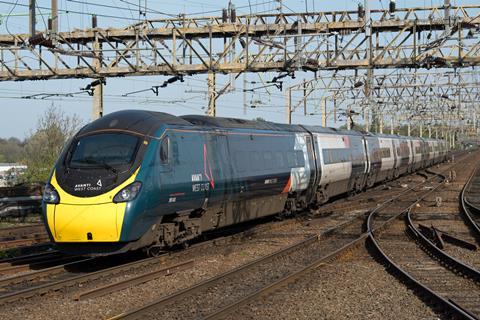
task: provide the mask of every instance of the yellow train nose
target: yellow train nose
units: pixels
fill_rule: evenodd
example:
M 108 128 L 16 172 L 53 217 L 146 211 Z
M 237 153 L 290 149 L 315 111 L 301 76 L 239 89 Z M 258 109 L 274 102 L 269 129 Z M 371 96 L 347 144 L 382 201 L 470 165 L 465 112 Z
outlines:
M 118 241 L 120 236 L 121 225 L 118 224 L 124 219 L 122 219 L 125 208 L 125 204 L 121 204 L 107 203 L 108 204 L 86 205 L 76 205 L 60 204 L 55 206 L 54 221 L 54 236 L 57 242 L 84 242 L 88 241 L 101 242 L 107 242 Z

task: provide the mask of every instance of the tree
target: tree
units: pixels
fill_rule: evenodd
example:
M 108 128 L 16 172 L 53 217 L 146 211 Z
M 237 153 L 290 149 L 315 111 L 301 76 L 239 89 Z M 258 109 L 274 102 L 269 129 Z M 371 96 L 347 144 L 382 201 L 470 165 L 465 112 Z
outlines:
M 0 139 L 0 162 L 5 162 L 12 163 L 19 162 L 22 158 L 22 152 L 24 144 L 17 138 L 12 137 L 8 139 Z
M 28 169 L 23 177 L 23 181 L 34 182 L 39 181 L 43 182 L 47 181 L 50 173 L 64 145 L 78 130 L 82 123 L 78 115 L 68 116 L 59 108 L 52 105 L 38 121 L 36 131 L 27 138 L 24 150 L 23 162 L 27 165 Z
M 254 121 L 265 122 L 267 121 L 263 118 L 261 117 L 257 117 L 253 119 Z

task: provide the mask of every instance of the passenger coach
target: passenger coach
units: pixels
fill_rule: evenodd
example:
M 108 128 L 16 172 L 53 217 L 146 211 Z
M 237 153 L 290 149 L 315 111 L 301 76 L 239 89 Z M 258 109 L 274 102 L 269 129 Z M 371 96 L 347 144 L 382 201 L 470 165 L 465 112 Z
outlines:
M 44 194 L 44 212 L 46 225 L 51 239 L 61 250 L 72 253 L 102 254 L 143 248 L 152 253 L 159 249 L 186 242 L 206 231 L 273 214 L 293 214 L 297 211 L 317 207 L 336 195 L 359 192 L 374 185 L 446 160 L 447 147 L 443 141 L 390 135 L 378 135 L 311 126 L 291 125 L 201 116 L 173 116 L 165 113 L 129 110 L 112 113 L 87 125 L 76 134 L 61 154 L 53 170 Z

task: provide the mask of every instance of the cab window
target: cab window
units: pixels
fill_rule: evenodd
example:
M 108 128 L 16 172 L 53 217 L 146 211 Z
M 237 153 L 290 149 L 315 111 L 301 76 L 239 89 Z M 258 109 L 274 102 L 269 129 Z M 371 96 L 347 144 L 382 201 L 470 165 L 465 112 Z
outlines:
M 168 164 L 169 162 L 169 151 L 170 141 L 168 137 L 167 137 L 162 140 L 159 152 L 159 157 L 161 164 Z

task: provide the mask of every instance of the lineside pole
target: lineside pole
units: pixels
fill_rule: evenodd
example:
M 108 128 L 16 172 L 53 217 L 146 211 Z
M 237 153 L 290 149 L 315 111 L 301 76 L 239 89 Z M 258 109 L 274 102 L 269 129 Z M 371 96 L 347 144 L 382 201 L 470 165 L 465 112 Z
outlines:
M 367 48 L 366 52 L 369 66 L 367 70 L 367 77 L 365 86 L 365 90 L 367 101 L 367 105 L 365 109 L 365 131 L 368 132 L 370 131 L 370 127 L 369 110 L 371 110 L 372 116 L 372 125 L 374 126 L 378 125 L 377 121 L 377 109 L 373 106 L 371 98 L 372 85 L 373 81 L 372 50 L 372 35 L 370 15 L 370 11 L 369 0 L 364 0 L 365 20 L 365 35 Z
M 216 115 L 216 96 L 215 87 L 216 81 L 214 72 L 209 72 L 207 81 L 208 87 L 208 106 L 207 115 L 213 117 L 217 116 Z
M 51 15 L 52 27 L 51 32 L 55 34 L 58 33 L 58 0 L 52 0 L 51 3 Z
M 36 8 L 35 1 L 36 0 L 29 0 L 29 32 L 31 37 L 33 37 L 35 35 L 36 31 L 35 27 L 36 23 L 36 13 L 35 6 Z
M 93 87 L 93 101 L 92 116 L 92 120 L 94 120 L 102 117 L 104 112 L 103 95 L 103 81 L 101 81 Z M 100 41 L 94 41 L 94 51 L 98 58 L 94 60 L 93 65 L 95 69 L 101 69 L 101 53 L 102 49 Z M 92 27 L 95 28 L 97 27 L 97 17 L 92 15 Z
M 292 104 L 291 98 L 292 100 L 291 92 L 291 88 L 288 88 L 288 89 L 286 93 L 286 101 L 287 109 L 286 107 L 287 117 L 287 123 L 290 124 L 292 123 L 292 117 L 291 102 Z
M 322 100 L 322 126 L 325 127 L 327 126 L 327 108 L 326 97 L 323 97 Z

